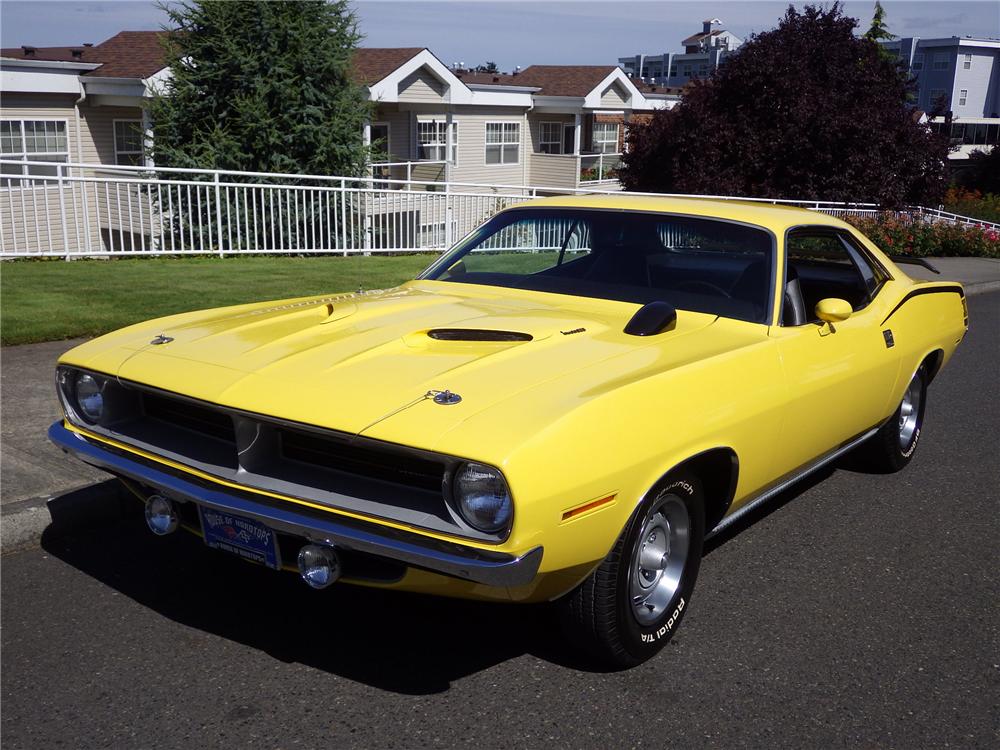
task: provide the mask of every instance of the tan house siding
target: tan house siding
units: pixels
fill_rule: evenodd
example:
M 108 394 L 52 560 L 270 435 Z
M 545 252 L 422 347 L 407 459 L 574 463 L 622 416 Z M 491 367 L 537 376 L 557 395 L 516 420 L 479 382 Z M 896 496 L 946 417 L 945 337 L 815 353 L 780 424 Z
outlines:
M 410 102 L 437 103 L 441 101 L 445 92 L 445 87 L 427 68 L 422 67 L 402 80 L 399 84 L 398 88 L 400 100 Z
M 99 162 L 105 164 L 116 164 L 114 137 L 114 120 L 141 120 L 141 109 L 137 107 L 90 107 L 84 106 L 80 108 L 84 127 L 85 148 L 93 151 L 95 157 L 84 161 L 91 162 Z M 89 134 L 90 143 L 85 143 Z
M 531 159 L 530 178 L 530 185 L 544 187 L 575 187 L 578 174 L 578 159 L 577 155 L 533 154 Z
M 390 161 L 406 161 L 412 159 L 411 149 L 410 112 L 401 112 L 396 104 L 378 105 L 376 114 L 373 118 L 373 122 L 380 122 L 387 123 L 389 127 L 389 151 Z
M 452 170 L 452 181 L 514 185 L 525 184 L 530 147 L 525 119 L 522 114 L 512 114 L 509 108 L 467 107 L 453 117 L 458 124 L 458 163 Z M 517 122 L 520 126 L 520 139 L 519 160 L 517 164 L 485 164 L 486 122 Z
M 143 240 L 138 235 L 149 228 L 149 209 L 146 201 L 141 204 L 136 190 L 113 184 L 102 185 L 86 184 L 86 202 L 83 195 L 85 184 L 67 180 L 63 188 L 63 198 L 66 209 L 67 229 L 64 243 L 62 235 L 62 217 L 59 189 L 53 182 L 47 187 L 23 188 L 0 188 L 0 230 L 4 252 L 20 251 L 43 252 L 57 247 L 75 253 L 86 248 L 86 234 L 81 227 L 85 206 L 91 217 L 90 225 L 101 236 L 91 233 L 90 244 L 93 249 L 115 250 L 141 248 Z M 69 162 L 115 164 L 113 123 L 115 119 L 141 120 L 140 108 L 81 106 L 78 131 L 74 95 L 5 93 L 0 100 L 3 120 L 57 119 L 66 120 Z M 120 227 L 124 222 L 125 232 L 115 230 L 113 238 L 108 227 Z M 128 231 L 130 207 L 133 234 Z M 20 221 L 10 221 L 11 211 Z
M 628 97 L 619 84 L 615 83 L 603 92 L 601 99 L 601 105 L 605 107 L 616 108 L 623 108 L 627 106 L 627 101 Z

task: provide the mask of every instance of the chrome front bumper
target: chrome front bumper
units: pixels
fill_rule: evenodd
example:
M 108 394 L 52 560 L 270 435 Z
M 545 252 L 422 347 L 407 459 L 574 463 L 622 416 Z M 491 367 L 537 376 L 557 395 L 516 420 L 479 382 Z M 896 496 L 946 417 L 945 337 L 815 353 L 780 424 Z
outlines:
M 458 543 L 435 540 L 413 532 L 382 526 L 376 523 L 300 508 L 288 502 L 233 490 L 177 472 L 124 451 L 120 451 L 66 429 L 60 420 L 49 428 L 48 437 L 58 447 L 88 464 L 155 489 L 178 501 L 186 501 L 252 518 L 273 529 L 318 543 L 328 544 L 401 562 L 408 565 L 464 580 L 497 587 L 526 585 L 536 577 L 544 549 L 537 546 L 520 556 L 469 547 Z

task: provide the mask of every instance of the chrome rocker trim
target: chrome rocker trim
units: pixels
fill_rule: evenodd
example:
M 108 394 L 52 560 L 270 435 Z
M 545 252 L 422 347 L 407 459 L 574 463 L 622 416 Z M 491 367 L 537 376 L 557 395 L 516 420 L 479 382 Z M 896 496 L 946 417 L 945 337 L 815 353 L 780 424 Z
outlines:
M 526 585 L 535 579 L 541 562 L 543 549 L 540 545 L 519 556 L 467 547 L 457 543 L 434 540 L 415 533 L 386 528 L 367 521 L 314 515 L 296 509 L 291 504 L 277 501 L 273 504 L 252 498 L 250 494 L 216 489 L 207 482 L 201 483 L 165 471 L 152 463 L 96 443 L 68 429 L 59 420 L 48 429 L 48 437 L 55 445 L 87 464 L 160 490 L 173 499 L 190 502 L 253 518 L 276 530 L 302 537 L 310 541 L 329 544 L 394 560 L 419 568 L 473 582 L 498 587 Z
M 767 489 L 721 520 L 706 536 L 706 540 L 713 538 L 755 509 L 769 501 L 782 492 L 803 479 L 828 465 L 874 435 L 882 425 L 880 424 L 833 450 Z

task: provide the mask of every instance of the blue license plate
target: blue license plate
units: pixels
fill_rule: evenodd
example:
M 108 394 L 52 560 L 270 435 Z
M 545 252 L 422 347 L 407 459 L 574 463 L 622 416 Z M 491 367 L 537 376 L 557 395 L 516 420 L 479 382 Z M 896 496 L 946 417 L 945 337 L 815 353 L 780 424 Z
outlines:
M 224 550 L 235 554 L 247 560 L 280 570 L 280 559 L 275 531 L 255 520 L 206 507 L 199 506 L 201 521 L 205 543 L 211 548 Z

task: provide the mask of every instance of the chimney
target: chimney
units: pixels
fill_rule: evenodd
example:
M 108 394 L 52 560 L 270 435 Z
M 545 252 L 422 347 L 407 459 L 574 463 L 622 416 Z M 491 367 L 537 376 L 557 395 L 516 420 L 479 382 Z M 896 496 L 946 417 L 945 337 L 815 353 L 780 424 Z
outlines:
M 30 57 L 35 55 L 37 48 L 33 46 L 22 45 L 23 53 L 25 57 Z
M 709 19 L 703 21 L 703 34 L 710 34 L 713 29 L 713 26 L 721 24 L 721 20 L 717 18 Z

